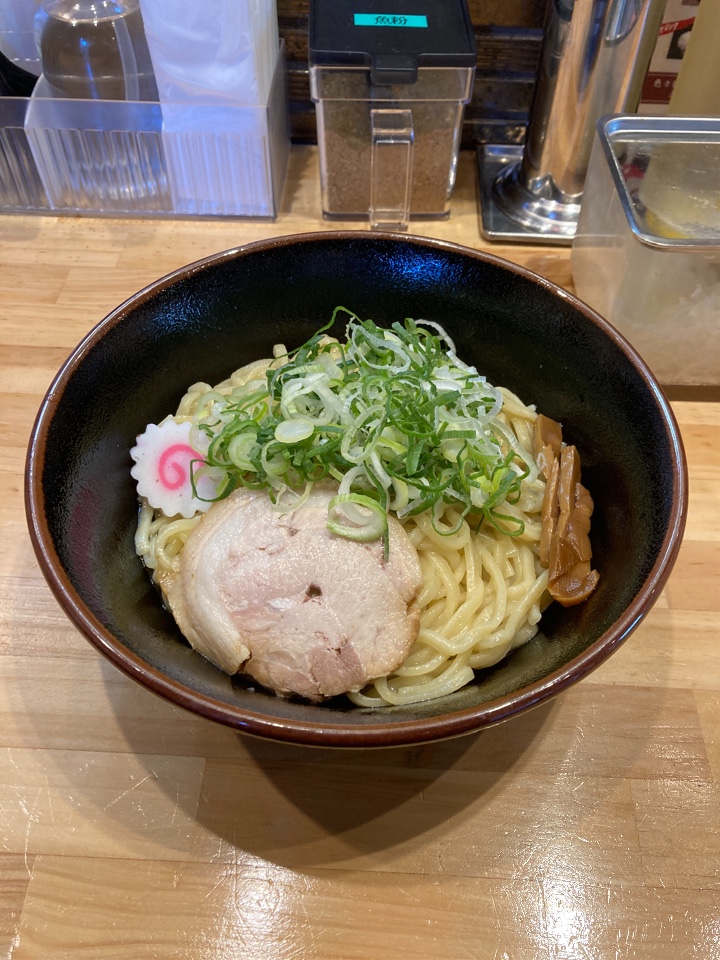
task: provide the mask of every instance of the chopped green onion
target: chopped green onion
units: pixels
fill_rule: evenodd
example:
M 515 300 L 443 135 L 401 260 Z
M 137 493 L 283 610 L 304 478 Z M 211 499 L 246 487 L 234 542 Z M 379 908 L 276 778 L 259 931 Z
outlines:
M 385 535 L 387 528 L 387 513 L 378 502 L 369 497 L 356 494 L 345 494 L 334 497 L 329 504 L 327 528 L 336 535 L 362 542 L 374 541 Z
M 391 508 L 401 519 L 431 509 L 436 519 L 444 503 L 453 503 L 463 516 L 475 512 L 512 535 L 522 534 L 522 522 L 501 513 L 502 504 L 518 502 L 523 481 L 537 478 L 537 467 L 499 416 L 503 395 L 456 355 L 454 344 L 440 326 L 431 321 L 406 320 L 387 329 L 338 306 L 329 322 L 302 346 L 282 357 L 282 364 L 266 371 L 265 382 L 255 379 L 225 395 L 210 389 L 200 401 L 201 414 L 196 429 L 208 437 L 207 463 L 227 477 L 223 495 L 239 485 L 255 489 L 266 488 L 281 505 L 293 501 L 282 492 L 304 489 L 327 477 L 340 484 L 340 493 L 331 511 L 330 528 L 341 535 L 369 539 L 383 536 L 387 528 L 386 511 Z M 344 344 L 326 336 L 342 313 L 348 317 Z
M 313 435 L 315 427 L 310 421 L 303 419 L 290 419 L 279 422 L 275 429 L 274 434 L 276 440 L 289 445 L 295 443 L 308 439 Z

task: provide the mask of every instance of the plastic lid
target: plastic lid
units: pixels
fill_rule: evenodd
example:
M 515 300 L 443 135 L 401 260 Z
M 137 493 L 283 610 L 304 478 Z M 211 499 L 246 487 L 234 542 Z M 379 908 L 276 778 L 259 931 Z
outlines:
M 309 23 L 309 57 L 311 65 L 342 66 L 370 66 L 372 84 L 411 84 L 416 82 L 418 68 L 423 67 L 474 67 L 476 63 L 476 44 L 466 0 L 322 0 L 311 0 Z

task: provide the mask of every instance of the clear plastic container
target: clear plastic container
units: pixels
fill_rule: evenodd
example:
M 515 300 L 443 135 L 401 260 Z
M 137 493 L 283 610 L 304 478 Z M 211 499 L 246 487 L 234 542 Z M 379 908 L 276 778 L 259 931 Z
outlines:
M 25 120 L 25 130 L 33 157 L 51 209 L 58 211 L 100 211 L 109 214 L 170 212 L 171 206 L 162 139 L 162 115 L 159 103 L 120 100 L 70 99 L 59 97 L 45 79 L 41 76 L 30 99 Z
M 604 117 L 598 123 L 570 262 L 577 295 L 610 321 L 633 344 L 662 384 L 669 386 L 715 386 L 720 384 L 720 119 L 639 117 L 633 116 Z
M 414 85 L 372 85 L 369 68 L 315 67 L 311 69 L 311 90 L 316 106 L 323 206 L 324 216 L 329 219 L 370 219 L 372 226 L 402 228 L 411 219 L 446 219 L 455 180 L 464 106 L 471 97 L 473 69 L 421 68 Z
M 16 212 L 20 211 L 45 212 L 49 211 L 49 203 L 35 163 L 24 127 L 26 110 L 29 102 L 27 98 L 15 97 L 0 97 L 0 212 Z
M 41 79 L 30 98 L 0 98 L 0 213 L 57 213 L 118 216 L 275 218 L 279 210 L 289 157 L 289 136 L 283 50 L 278 55 L 273 82 L 267 102 L 255 106 L 183 104 L 57 98 Z
M 325 219 L 368 220 L 374 228 L 406 229 L 410 219 L 443 219 L 448 216 L 455 179 L 464 107 L 471 97 L 477 51 L 465 0 L 447 0 L 442 4 L 421 0 L 412 5 L 412 13 L 385 13 L 383 5 L 375 0 L 364 4 L 362 14 L 339 14 L 334 0 L 315 0 L 310 10 L 310 69 L 311 95 L 316 106 L 323 212 Z

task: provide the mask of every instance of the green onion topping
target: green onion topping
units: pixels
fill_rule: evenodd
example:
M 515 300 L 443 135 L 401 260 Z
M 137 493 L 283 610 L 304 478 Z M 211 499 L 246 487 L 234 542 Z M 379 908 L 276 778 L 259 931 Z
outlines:
M 339 483 L 339 494 L 332 500 L 327 527 L 341 536 L 363 541 L 378 539 L 386 534 L 388 510 L 403 518 L 431 509 L 435 518 L 443 503 L 455 505 L 463 517 L 472 512 L 512 536 L 523 533 L 523 522 L 502 512 L 502 504 L 517 502 L 522 480 L 537 477 L 537 467 L 498 415 L 502 407 L 501 393 L 456 356 L 454 344 L 439 324 L 408 319 L 385 330 L 370 320 L 363 321 L 344 307 L 336 307 L 330 322 L 298 349 L 267 370 L 264 381 L 255 379 L 223 396 L 213 390 L 200 401 L 201 416 L 196 428 L 209 438 L 207 465 L 226 471 L 220 500 L 238 486 L 266 490 L 282 509 L 292 510 L 316 483 L 329 478 Z M 349 315 L 345 343 L 338 343 L 325 335 L 341 313 Z

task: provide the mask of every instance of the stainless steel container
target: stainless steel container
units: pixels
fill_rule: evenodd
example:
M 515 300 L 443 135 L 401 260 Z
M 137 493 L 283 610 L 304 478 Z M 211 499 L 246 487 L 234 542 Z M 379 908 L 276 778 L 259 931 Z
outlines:
M 663 385 L 720 386 L 720 119 L 621 116 L 600 119 L 586 180 L 581 213 L 570 257 L 577 295 L 603 315 L 629 339 Z

